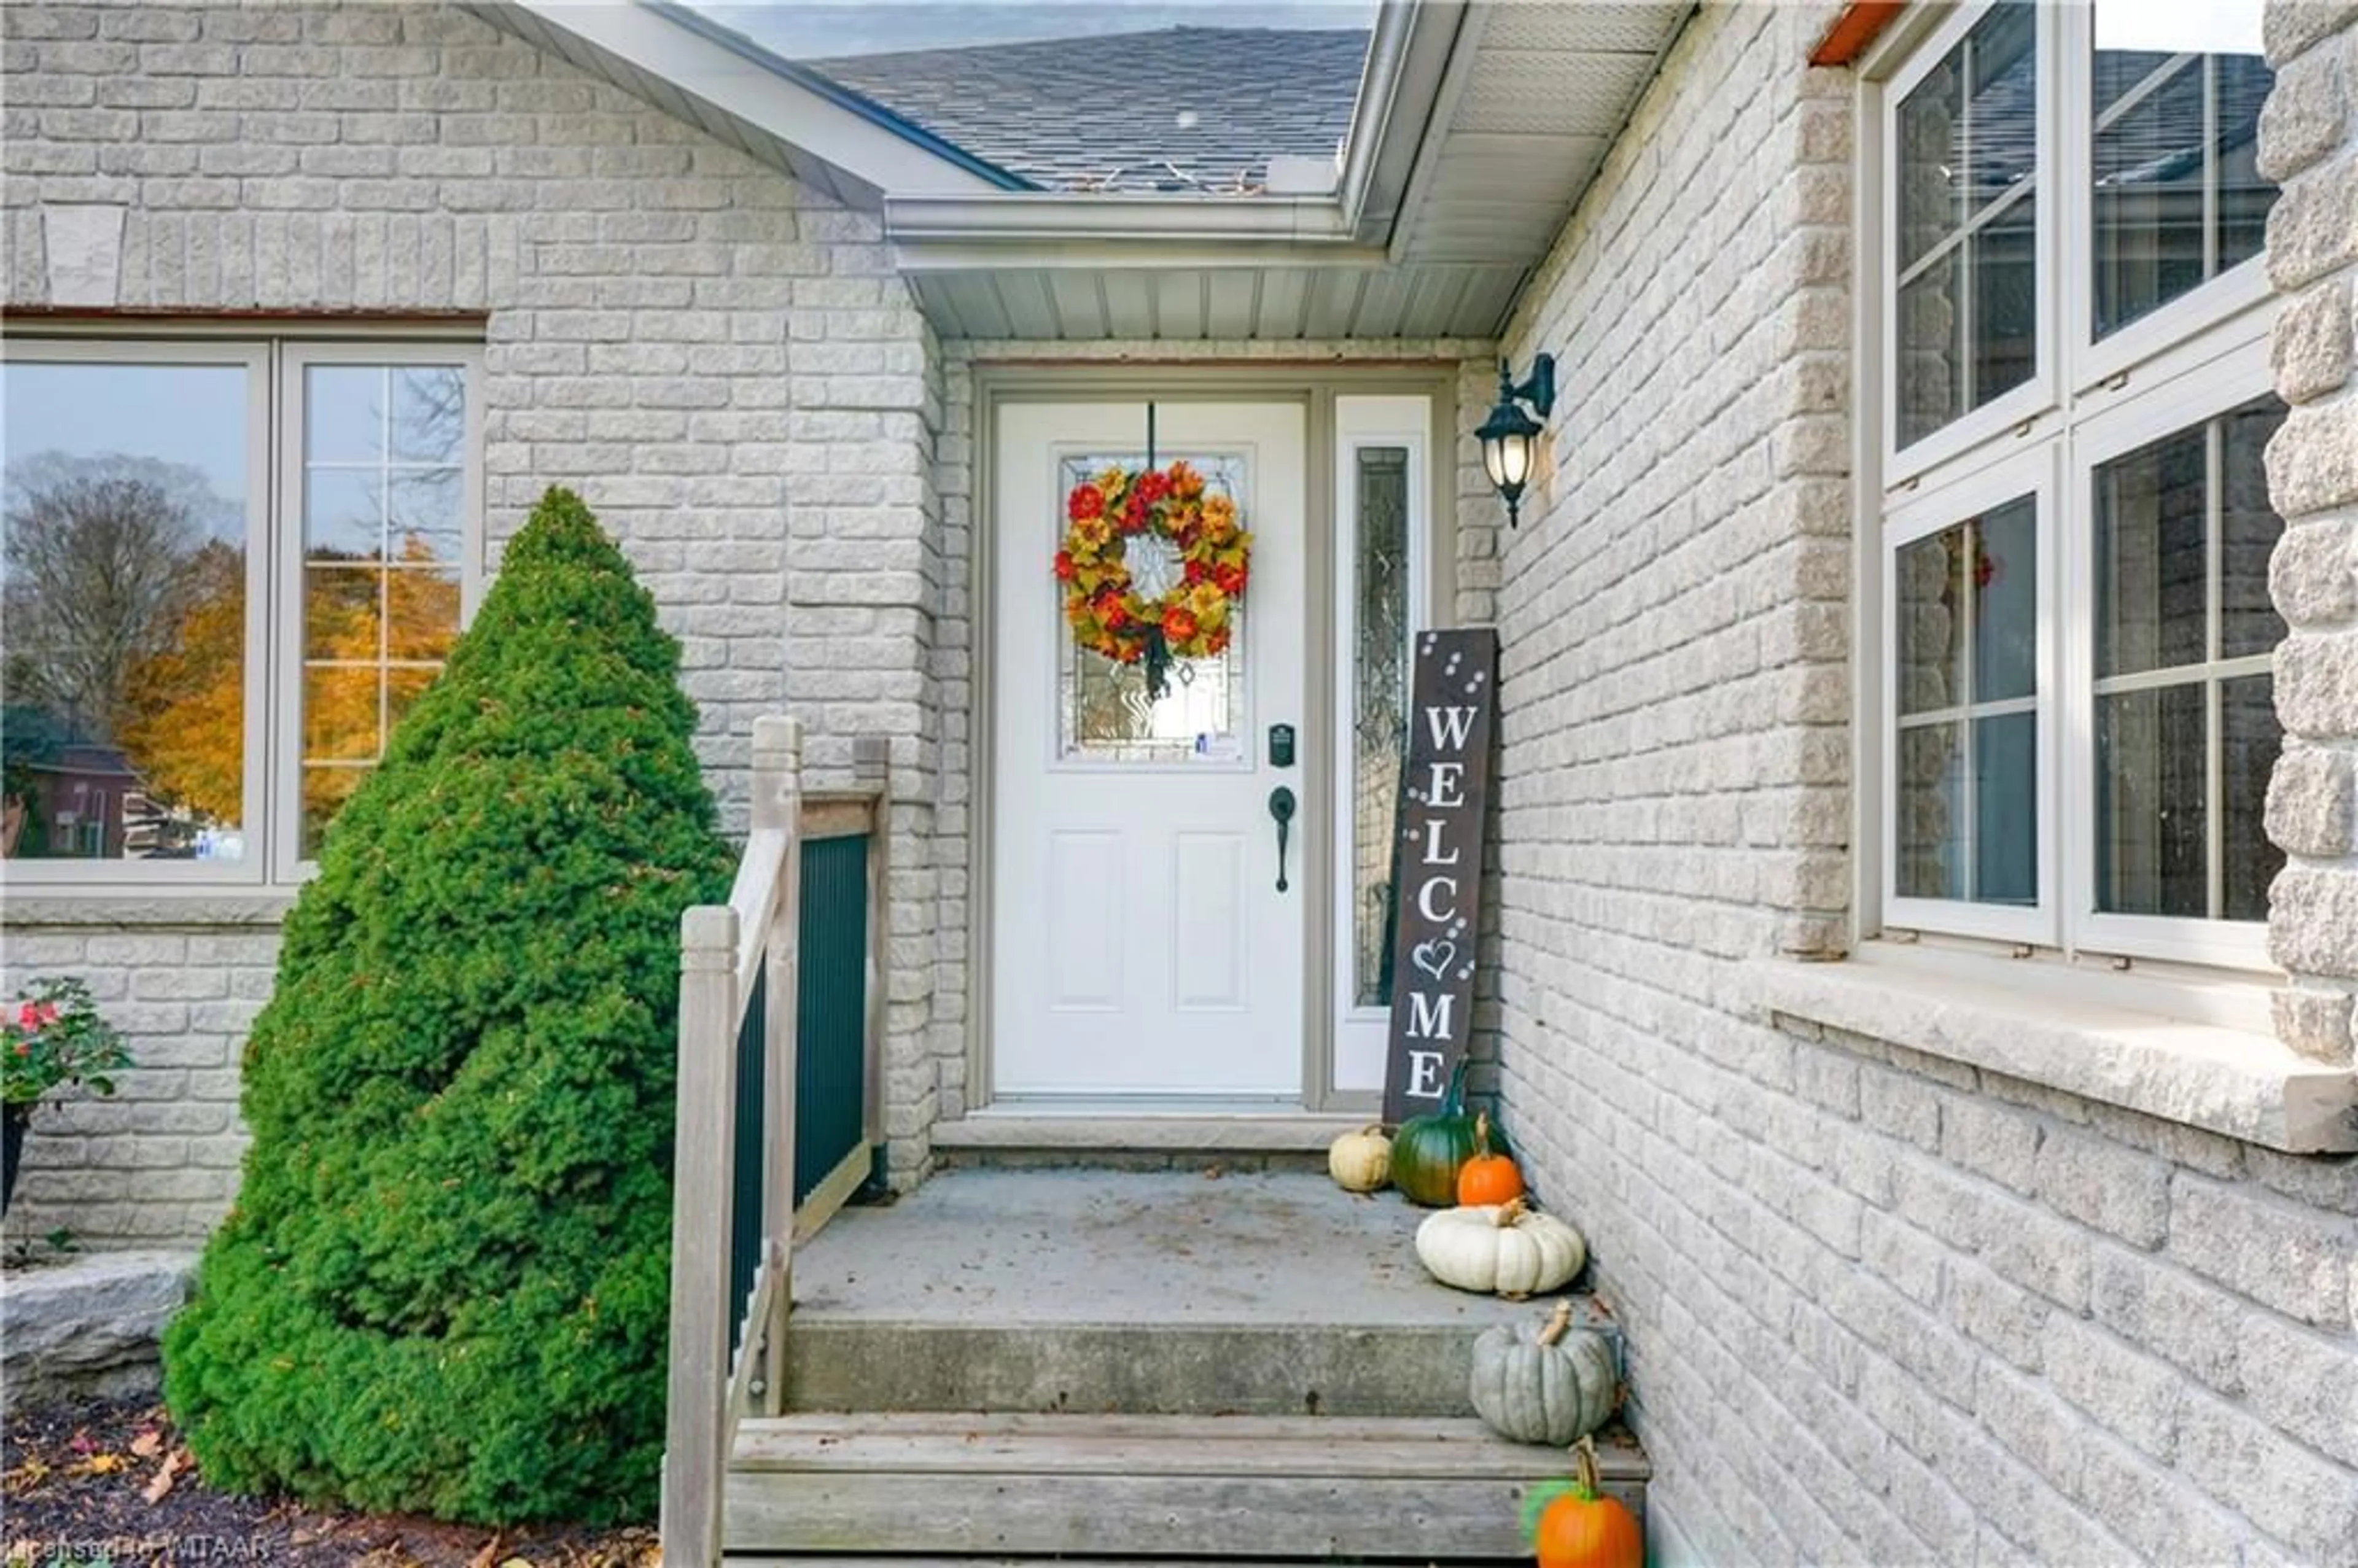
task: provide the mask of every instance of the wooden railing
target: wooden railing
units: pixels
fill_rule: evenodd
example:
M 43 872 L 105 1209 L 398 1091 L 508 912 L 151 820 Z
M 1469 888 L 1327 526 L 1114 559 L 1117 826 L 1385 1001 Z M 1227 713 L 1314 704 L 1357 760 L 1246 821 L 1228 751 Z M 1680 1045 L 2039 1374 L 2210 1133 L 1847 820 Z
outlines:
M 727 904 L 692 907 L 682 914 L 675 1184 L 666 1435 L 660 1524 L 665 1562 L 676 1565 L 717 1563 L 720 1558 L 722 1484 L 739 1419 L 751 1411 L 775 1414 L 783 1396 L 793 1246 L 866 1175 L 874 1129 L 882 945 L 872 934 L 882 901 L 880 791 L 807 796 L 800 784 L 800 726 L 792 719 L 763 717 L 753 728 L 752 824 Z M 802 1061 L 803 871 L 808 849 L 861 838 L 862 952 L 835 956 L 859 972 L 858 1061 L 833 1069 L 856 1080 L 858 1133 L 849 1149 L 822 1150 L 828 1169 L 810 1180 L 797 1181 L 798 1082 L 811 1065 Z M 797 1216 L 802 1195 L 817 1213 Z M 851 1005 L 822 995 L 825 1009 Z

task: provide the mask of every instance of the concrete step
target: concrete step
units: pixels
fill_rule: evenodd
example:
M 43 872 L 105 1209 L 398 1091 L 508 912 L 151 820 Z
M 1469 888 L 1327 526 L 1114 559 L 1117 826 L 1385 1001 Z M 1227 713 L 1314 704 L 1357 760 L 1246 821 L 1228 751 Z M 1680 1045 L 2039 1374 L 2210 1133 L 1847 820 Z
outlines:
M 799 1411 L 1072 1412 L 1084 1414 L 1466 1416 L 1471 1343 L 1492 1324 L 1543 1318 L 1552 1302 L 1513 1303 L 1452 1291 L 1431 1281 L 1413 1256 L 1412 1235 L 1424 1215 L 1392 1194 L 1357 1198 L 1318 1174 L 977 1170 L 946 1172 L 893 1207 L 846 1211 L 796 1256 L 786 1351 L 785 1406 Z M 1609 1315 L 1590 1297 L 1574 1296 L 1576 1321 L 1618 1338 Z
M 788 1337 L 786 1405 L 799 1411 L 1065 1412 L 1157 1415 L 1455 1416 L 1468 1414 L 1467 1387 L 1478 1324 L 1343 1326 L 1331 1324 L 1124 1325 L 827 1321 L 805 1314 L 795 1318 Z M 1575 1298 L 1575 1321 L 1617 1335 L 1586 1298 Z
M 1278 1171 L 1314 1173 L 1325 1171 L 1327 1147 L 1336 1138 L 1367 1124 L 1367 1116 L 1311 1113 L 1194 1114 L 1037 1112 L 1027 1114 L 996 1108 L 935 1126 L 933 1148 L 945 1168 L 1048 1169 L 1083 1167 L 1100 1170 L 1243 1173 Z
M 726 1486 L 724 1535 L 731 1560 L 823 1552 L 1020 1558 L 1075 1553 L 1114 1559 L 1134 1554 L 1224 1561 L 1345 1557 L 1367 1561 L 1476 1562 L 1528 1559 L 1520 1517 L 1531 1487 L 1568 1473 L 1562 1452 L 1505 1443 L 1471 1420 L 1341 1420 L 1306 1417 L 885 1414 L 751 1419 L 741 1424 Z M 1647 1462 L 1632 1440 L 1617 1428 L 1600 1435 L 1600 1468 L 1606 1487 L 1643 1517 Z

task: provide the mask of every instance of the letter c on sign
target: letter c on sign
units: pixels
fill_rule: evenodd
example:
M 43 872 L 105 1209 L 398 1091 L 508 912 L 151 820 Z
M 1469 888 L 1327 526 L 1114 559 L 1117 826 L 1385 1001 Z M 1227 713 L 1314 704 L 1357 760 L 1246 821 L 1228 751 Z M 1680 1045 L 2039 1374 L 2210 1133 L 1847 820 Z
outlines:
M 1454 903 L 1445 911 L 1433 908 L 1435 889 L 1446 887 L 1453 899 L 1458 885 L 1456 879 L 1450 877 L 1435 877 L 1426 881 L 1420 889 L 1417 900 L 1418 910 L 1424 919 L 1437 923 L 1444 923 L 1455 918 L 1456 913 Z

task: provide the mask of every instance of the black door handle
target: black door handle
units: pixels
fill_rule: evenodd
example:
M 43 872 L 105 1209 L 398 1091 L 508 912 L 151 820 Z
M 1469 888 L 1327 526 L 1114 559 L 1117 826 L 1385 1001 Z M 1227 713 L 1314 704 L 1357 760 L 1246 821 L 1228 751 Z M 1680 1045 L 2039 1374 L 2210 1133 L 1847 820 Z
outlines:
M 1278 853 L 1278 870 L 1276 891 L 1283 892 L 1289 889 L 1285 871 L 1290 820 L 1295 813 L 1296 802 L 1293 790 L 1281 784 L 1271 792 L 1268 803 L 1269 813 L 1275 821 Z

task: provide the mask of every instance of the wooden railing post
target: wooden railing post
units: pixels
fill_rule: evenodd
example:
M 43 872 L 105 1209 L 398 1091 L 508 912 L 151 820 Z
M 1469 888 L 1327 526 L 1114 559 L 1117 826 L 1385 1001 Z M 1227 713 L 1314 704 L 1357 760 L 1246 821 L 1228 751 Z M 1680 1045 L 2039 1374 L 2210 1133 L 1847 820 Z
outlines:
M 762 1336 L 763 1413 L 775 1414 L 783 1410 L 787 1324 L 791 1310 L 791 1257 L 795 1214 L 802 796 L 800 722 L 789 717 L 763 716 L 755 720 L 753 739 L 753 827 L 782 829 L 786 835 L 784 862 L 765 943 L 765 1144 L 763 1164 L 763 1264 L 773 1279 L 766 1322 L 746 1325 L 746 1335 Z
M 690 907 L 682 917 L 666 1432 L 660 1520 L 664 1561 L 673 1568 L 708 1568 L 720 1559 L 722 1485 L 729 1413 L 730 1318 L 739 1306 L 729 1300 L 734 1129 L 733 1066 L 740 1014 L 736 989 L 737 914 L 725 904 Z

